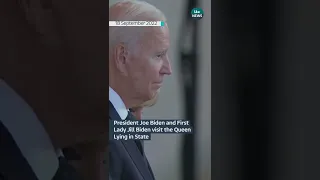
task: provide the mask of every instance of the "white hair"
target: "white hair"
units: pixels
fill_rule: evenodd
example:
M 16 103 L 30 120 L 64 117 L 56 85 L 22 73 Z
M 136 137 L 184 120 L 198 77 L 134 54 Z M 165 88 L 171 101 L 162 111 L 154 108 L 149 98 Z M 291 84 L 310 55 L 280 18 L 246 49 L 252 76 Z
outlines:
M 158 9 L 152 5 L 148 3 L 143 1 L 131 0 L 125 0 L 112 4 L 109 9 L 120 7 L 119 8 L 123 7 L 122 12 L 113 13 L 109 11 L 110 12 L 109 17 L 109 21 L 146 21 L 150 20 L 157 21 L 166 21 L 164 14 Z M 131 47 L 138 47 L 138 40 L 141 39 L 146 29 L 151 27 L 139 27 L 119 26 L 117 27 L 109 27 L 109 47 L 111 48 L 119 43 L 123 43 L 127 45 L 131 50 Z

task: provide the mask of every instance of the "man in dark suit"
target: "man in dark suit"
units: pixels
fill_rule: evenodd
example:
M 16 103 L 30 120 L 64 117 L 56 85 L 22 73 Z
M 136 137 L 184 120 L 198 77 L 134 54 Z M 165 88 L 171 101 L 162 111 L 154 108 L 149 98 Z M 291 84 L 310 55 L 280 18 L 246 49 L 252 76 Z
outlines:
M 171 67 L 167 52 L 169 48 L 169 34 L 168 25 L 160 27 L 109 27 L 109 38 L 109 120 L 133 120 L 135 119 L 128 109 L 141 104 L 153 98 L 159 90 L 162 84 L 165 75 L 171 75 Z M 113 180 L 154 180 L 155 178 L 145 155 L 142 142 L 137 140 L 119 141 L 111 139 L 109 142 L 109 174 Z M 165 22 L 165 18 L 162 12 L 150 4 L 140 1 L 125 1 L 115 4 L 109 8 L 109 21 L 161 21 Z

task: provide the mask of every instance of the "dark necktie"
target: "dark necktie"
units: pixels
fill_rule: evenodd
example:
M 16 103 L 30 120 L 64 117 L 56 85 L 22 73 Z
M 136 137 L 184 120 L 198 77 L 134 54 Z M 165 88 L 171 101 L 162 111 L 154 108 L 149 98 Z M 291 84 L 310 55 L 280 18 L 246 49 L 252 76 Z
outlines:
M 138 148 L 143 156 L 144 156 L 143 144 L 142 141 L 138 140 L 135 140 L 136 145 L 137 143 Z M 132 114 L 129 110 L 128 115 L 126 119 L 127 120 L 136 120 L 133 114 Z
M 75 169 L 69 164 L 68 165 L 67 159 L 63 157 L 59 157 L 59 167 L 57 172 L 52 180 L 82 180 L 78 174 L 77 173 Z
M 146 157 L 144 153 L 143 144 L 143 142 L 139 140 L 135 140 L 135 142 L 143 157 L 144 161 L 145 162 L 153 177 L 154 179 L 154 176 L 152 170 Z M 136 119 L 133 114 L 129 111 L 126 120 L 136 120 Z

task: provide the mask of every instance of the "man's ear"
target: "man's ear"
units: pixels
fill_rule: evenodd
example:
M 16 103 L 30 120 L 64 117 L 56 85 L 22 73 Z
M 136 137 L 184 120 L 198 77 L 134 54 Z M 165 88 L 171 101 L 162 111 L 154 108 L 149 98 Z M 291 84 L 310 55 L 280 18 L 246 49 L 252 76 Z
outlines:
M 126 63 L 127 65 L 128 58 L 128 54 L 127 47 L 122 43 L 120 43 L 120 44 L 116 46 L 115 51 L 115 64 L 119 71 L 124 74 L 127 74 Z

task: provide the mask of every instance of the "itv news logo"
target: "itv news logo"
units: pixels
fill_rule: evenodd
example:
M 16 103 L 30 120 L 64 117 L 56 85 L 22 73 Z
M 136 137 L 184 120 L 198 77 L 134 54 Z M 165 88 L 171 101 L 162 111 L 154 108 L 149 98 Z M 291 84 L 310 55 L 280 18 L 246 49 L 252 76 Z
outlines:
M 191 17 L 194 19 L 199 19 L 203 18 L 204 13 L 202 9 L 200 8 L 193 8 L 191 11 Z

